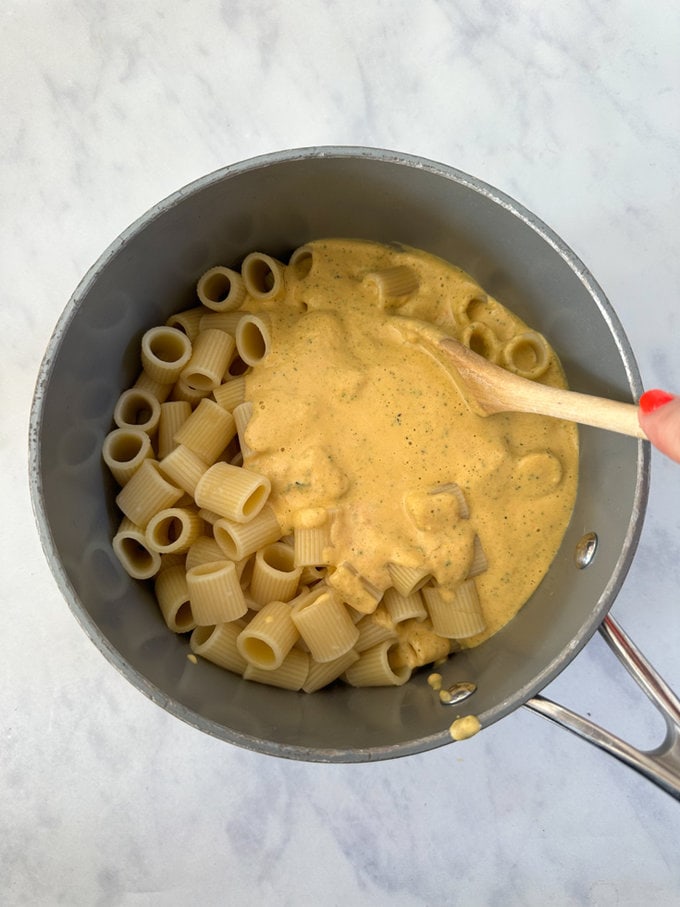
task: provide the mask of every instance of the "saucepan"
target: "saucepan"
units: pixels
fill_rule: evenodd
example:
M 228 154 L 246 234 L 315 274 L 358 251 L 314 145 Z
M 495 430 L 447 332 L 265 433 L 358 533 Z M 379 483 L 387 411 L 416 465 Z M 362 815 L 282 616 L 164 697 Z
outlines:
M 82 628 L 116 668 L 153 701 L 196 728 L 237 745 L 279 757 L 322 762 L 361 762 L 408 755 L 452 743 L 449 728 L 455 716 L 476 715 L 483 729 L 524 704 L 576 732 L 637 769 L 674 796 L 680 797 L 679 702 L 608 614 L 632 560 L 640 534 L 648 491 L 650 456 L 648 443 L 596 429 L 581 427 L 579 488 L 574 512 L 561 548 L 544 580 L 516 618 L 482 646 L 453 656 L 439 669 L 453 702 L 444 706 L 427 683 L 427 670 L 401 687 L 358 689 L 340 684 L 311 695 L 253 684 L 203 661 L 187 661 L 188 639 L 168 630 L 155 603 L 152 586 L 128 578 L 113 554 L 110 542 L 119 518 L 114 505 L 115 489 L 100 456 L 117 396 L 137 377 L 139 341 L 144 331 L 194 303 L 196 279 L 215 263 L 234 265 L 255 249 L 282 258 L 309 239 L 336 236 L 402 243 L 436 254 L 468 271 L 484 288 L 548 338 L 560 356 L 572 390 L 633 402 L 643 391 L 633 353 L 613 309 L 583 263 L 544 223 L 503 193 L 454 168 L 404 154 L 369 148 L 324 147 L 276 153 L 229 166 L 195 181 L 150 209 L 109 247 L 80 283 L 56 327 L 39 372 L 30 425 L 30 477 L 33 505 L 45 553 L 58 584 Z M 643 753 L 539 695 L 599 629 L 664 715 L 669 730 L 665 742 L 654 752 Z

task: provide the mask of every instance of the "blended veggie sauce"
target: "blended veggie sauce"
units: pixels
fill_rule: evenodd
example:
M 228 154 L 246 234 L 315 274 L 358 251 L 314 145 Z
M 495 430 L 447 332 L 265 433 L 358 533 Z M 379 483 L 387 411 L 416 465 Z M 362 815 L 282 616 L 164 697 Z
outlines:
M 328 582 L 351 607 L 368 614 L 392 582 L 389 564 L 426 568 L 444 599 L 469 575 L 477 535 L 489 566 L 475 579 L 487 628 L 460 643 L 466 647 L 477 645 L 510 621 L 540 582 L 560 546 L 576 496 L 578 461 L 577 428 L 572 424 L 534 415 L 504 414 L 483 418 L 471 413 L 445 364 L 426 343 L 415 342 L 398 328 L 402 317 L 424 320 L 493 358 L 500 355 L 508 342 L 529 330 L 522 321 L 485 293 L 468 274 L 433 256 L 407 247 L 335 239 L 312 242 L 287 269 L 285 295 L 275 300 L 248 300 L 245 309 L 268 315 L 272 346 L 265 360 L 246 375 L 246 395 L 255 407 L 245 435 L 251 449 L 244 465 L 267 476 L 273 485 L 270 500 L 285 535 L 303 520 L 331 514 Z M 538 381 L 556 386 L 567 386 L 559 361 L 547 344 L 547 360 Z M 531 371 L 536 356 L 533 346 L 514 342 L 518 366 Z M 462 515 L 459 500 L 447 490 L 453 482 L 461 489 L 470 515 Z

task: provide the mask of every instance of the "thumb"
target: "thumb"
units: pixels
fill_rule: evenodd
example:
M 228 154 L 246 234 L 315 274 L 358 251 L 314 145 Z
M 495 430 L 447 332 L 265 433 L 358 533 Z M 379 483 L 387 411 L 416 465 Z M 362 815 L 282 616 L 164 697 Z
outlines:
M 652 444 L 665 455 L 680 463 L 680 398 L 661 390 L 653 389 L 643 394 L 639 402 L 640 407 L 638 416 L 640 425 Z

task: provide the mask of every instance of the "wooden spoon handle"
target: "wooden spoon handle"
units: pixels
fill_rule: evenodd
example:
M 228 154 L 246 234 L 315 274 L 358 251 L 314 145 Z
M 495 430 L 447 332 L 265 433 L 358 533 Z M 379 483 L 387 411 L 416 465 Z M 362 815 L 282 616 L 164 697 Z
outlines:
M 638 423 L 638 407 L 629 403 L 624 403 L 543 385 L 535 385 L 530 397 L 520 406 L 516 395 L 513 409 L 550 416 L 620 433 L 642 439 L 647 437 Z
M 440 347 L 447 352 L 463 384 L 463 393 L 476 411 L 489 415 L 500 412 L 521 412 L 538 414 L 576 422 L 616 432 L 638 438 L 647 439 L 638 422 L 638 408 L 634 404 L 624 403 L 540 384 L 518 376 L 488 362 L 452 338 L 440 339 Z

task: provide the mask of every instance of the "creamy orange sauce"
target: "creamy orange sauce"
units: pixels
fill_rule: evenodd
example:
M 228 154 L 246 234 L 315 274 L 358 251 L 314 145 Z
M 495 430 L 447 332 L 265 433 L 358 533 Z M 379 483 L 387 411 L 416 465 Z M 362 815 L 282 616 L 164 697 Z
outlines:
M 461 642 L 465 647 L 478 644 L 510 620 L 539 584 L 559 547 L 573 507 L 577 480 L 577 433 L 574 425 L 534 415 L 505 414 L 481 418 L 470 411 L 446 367 L 426 346 L 404 335 L 395 316 L 429 321 L 451 336 L 463 338 L 471 323 L 487 325 L 500 347 L 528 326 L 481 290 L 469 275 L 445 262 L 421 251 L 366 242 L 333 239 L 309 243 L 310 260 L 287 269 L 284 295 L 275 300 L 245 302 L 246 311 L 267 313 L 271 327 L 271 349 L 266 359 L 246 376 L 246 395 L 255 408 L 245 436 L 251 453 L 244 465 L 267 476 L 272 482 L 271 502 L 285 535 L 310 511 L 331 513 L 328 582 L 357 610 L 368 613 L 391 582 L 388 564 L 426 568 L 445 597 L 469 574 L 475 535 L 479 536 L 489 567 L 476 580 L 486 624 L 484 632 Z M 397 297 L 385 297 L 368 274 L 403 265 L 417 277 L 417 288 Z M 550 349 L 550 363 L 540 382 L 566 387 L 558 359 Z M 461 486 L 470 515 L 463 519 L 454 495 L 436 490 L 453 482 Z

